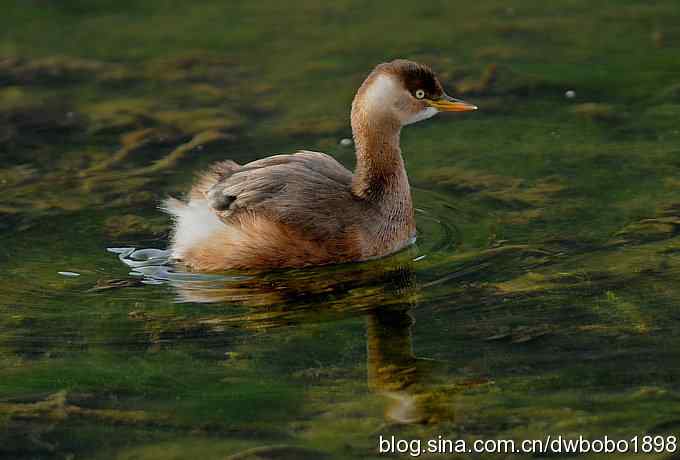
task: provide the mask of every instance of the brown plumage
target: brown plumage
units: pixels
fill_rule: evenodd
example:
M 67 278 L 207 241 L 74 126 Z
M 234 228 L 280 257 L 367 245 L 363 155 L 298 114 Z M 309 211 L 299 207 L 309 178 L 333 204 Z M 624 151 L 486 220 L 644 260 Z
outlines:
M 354 175 L 330 156 L 323 153 L 303 151 L 290 155 L 276 155 L 240 166 L 231 160 L 218 163 L 201 176 L 190 192 L 188 204 L 171 198 L 165 202 L 164 208 L 176 218 L 171 251 L 175 257 L 196 270 L 209 271 L 229 269 L 261 269 L 315 265 L 365 260 L 390 254 L 410 244 L 415 239 L 415 225 L 409 185 L 399 146 L 399 135 L 402 126 L 431 117 L 439 111 L 475 110 L 474 106 L 448 98 L 430 68 L 410 61 L 398 60 L 378 65 L 360 87 L 352 104 L 351 123 L 356 147 L 357 165 Z

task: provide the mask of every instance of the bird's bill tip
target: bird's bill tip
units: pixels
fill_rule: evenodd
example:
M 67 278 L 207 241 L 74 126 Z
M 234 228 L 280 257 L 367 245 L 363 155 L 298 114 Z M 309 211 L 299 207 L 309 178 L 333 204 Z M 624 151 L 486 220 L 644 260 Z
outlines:
M 428 101 L 429 105 L 435 108 L 439 111 L 444 112 L 463 112 L 479 110 L 477 106 L 464 101 L 455 99 L 448 96 L 446 96 L 438 100 Z

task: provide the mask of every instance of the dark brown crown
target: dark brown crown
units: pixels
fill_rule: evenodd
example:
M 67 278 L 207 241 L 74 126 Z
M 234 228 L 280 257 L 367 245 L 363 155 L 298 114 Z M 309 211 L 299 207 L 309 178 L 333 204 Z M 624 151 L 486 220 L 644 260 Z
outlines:
M 413 94 L 420 88 L 425 92 L 425 97 L 431 99 L 436 99 L 442 96 L 444 92 L 442 86 L 433 72 L 428 66 L 412 61 L 402 59 L 398 59 L 393 61 L 381 64 L 375 69 L 392 74 L 399 78 L 406 88 Z

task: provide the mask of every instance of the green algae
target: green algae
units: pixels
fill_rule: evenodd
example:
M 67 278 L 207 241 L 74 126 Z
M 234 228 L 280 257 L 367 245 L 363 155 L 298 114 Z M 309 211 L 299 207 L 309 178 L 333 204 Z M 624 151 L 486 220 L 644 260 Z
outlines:
M 572 111 L 577 115 L 583 118 L 591 121 L 612 122 L 616 122 L 621 118 L 621 114 L 616 109 L 616 108 L 608 104 L 596 103 L 591 102 L 589 103 L 583 103 L 572 106 Z
M 144 236 L 157 236 L 167 231 L 167 222 L 163 221 L 155 223 L 138 215 L 128 214 L 123 215 L 118 215 L 107 218 L 104 223 L 105 227 L 104 232 L 113 239 L 117 239 Z

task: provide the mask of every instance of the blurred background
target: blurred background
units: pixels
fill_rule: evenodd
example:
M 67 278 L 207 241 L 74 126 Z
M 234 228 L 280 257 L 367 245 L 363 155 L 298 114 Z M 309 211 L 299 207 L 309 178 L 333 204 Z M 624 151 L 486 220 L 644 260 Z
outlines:
M 377 458 L 378 434 L 415 438 L 543 438 L 545 434 L 625 437 L 678 433 L 680 296 L 680 6 L 675 0 L 565 0 L 543 4 L 532 1 L 324 2 L 31 0 L 0 3 L 0 458 L 296 458 Z M 480 106 L 476 113 L 439 117 L 404 129 L 401 142 L 418 212 L 418 245 L 407 252 L 375 263 L 215 279 L 178 273 L 164 263 L 131 276 L 124 259 L 106 251 L 108 247 L 165 248 L 171 221 L 156 208 L 165 195 L 181 195 L 200 171 L 213 161 L 229 158 L 241 163 L 302 148 L 327 152 L 349 167 L 354 163 L 348 112 L 355 91 L 376 63 L 403 57 L 431 65 L 450 94 Z

